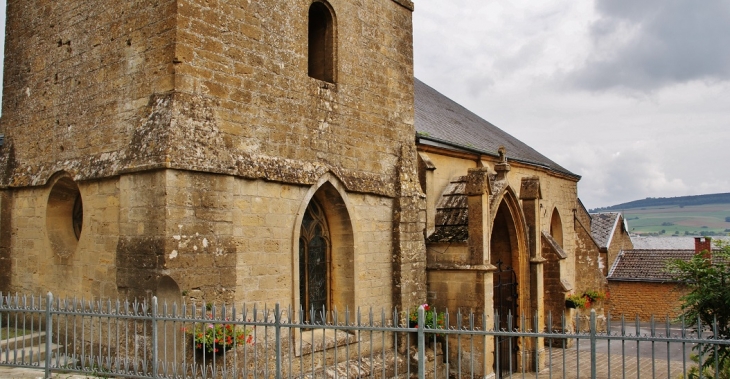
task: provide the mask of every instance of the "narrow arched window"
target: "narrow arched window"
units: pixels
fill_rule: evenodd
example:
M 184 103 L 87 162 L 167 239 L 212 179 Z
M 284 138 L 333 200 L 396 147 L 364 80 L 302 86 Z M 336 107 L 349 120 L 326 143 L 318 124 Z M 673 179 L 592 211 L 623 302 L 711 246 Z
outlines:
M 307 208 L 302 221 L 299 246 L 300 301 L 305 313 L 305 320 L 312 322 L 320 322 L 326 319 L 326 312 L 330 310 L 330 305 L 331 247 L 328 226 L 323 210 L 317 202 L 312 200 Z
M 554 209 L 552 216 L 551 215 L 550 233 L 554 240 L 563 248 L 563 231 L 562 222 L 559 214 L 557 209 Z
M 313 3 L 309 9 L 308 38 L 308 75 L 317 79 L 333 83 L 335 78 L 335 26 L 333 14 L 326 4 L 318 1 Z

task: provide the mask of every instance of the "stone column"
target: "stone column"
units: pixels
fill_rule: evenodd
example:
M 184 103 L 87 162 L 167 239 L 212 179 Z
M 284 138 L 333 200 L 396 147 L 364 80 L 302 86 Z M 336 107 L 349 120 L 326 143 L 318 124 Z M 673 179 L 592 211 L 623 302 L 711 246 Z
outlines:
M 470 263 L 477 265 L 490 263 L 490 241 L 491 231 L 490 224 L 491 222 L 489 196 L 491 195 L 491 186 L 488 168 L 486 167 L 468 169 L 466 189 L 468 212 L 468 226 L 469 236 L 468 243 Z
M 491 179 L 488 167 L 481 167 L 468 170 L 466 189 L 468 214 L 468 246 L 470 265 L 481 265 L 482 269 L 474 274 L 481 276 L 483 299 L 484 309 L 474 311 L 478 313 L 483 312 L 486 318 L 484 322 L 486 330 L 492 330 L 494 326 L 493 309 L 494 311 L 493 274 L 496 268 L 490 263 L 491 221 L 490 203 L 491 187 Z M 482 362 L 477 362 L 484 372 L 482 374 L 488 377 L 493 374 L 494 337 L 487 337 L 483 342 L 486 348 L 480 353 Z M 479 353 L 479 347 L 475 353 Z
M 12 213 L 13 197 L 11 192 L 3 189 L 0 193 L 0 292 L 7 293 L 11 291 L 11 276 L 13 265 L 11 254 L 12 224 Z
M 400 310 L 408 310 L 426 301 L 426 252 L 424 235 L 426 207 L 425 197 L 421 191 L 417 179 L 416 164 L 417 160 L 415 147 L 403 145 L 401 149 L 401 155 L 398 167 L 399 179 L 397 185 L 398 194 L 394 200 L 393 233 L 393 304 Z
M 546 260 L 542 257 L 540 218 L 539 212 L 540 208 L 541 192 L 539 178 L 535 176 L 523 178 L 520 191 L 520 198 L 527 228 L 527 237 L 529 244 L 528 248 L 530 260 L 530 308 L 534 314 L 528 315 L 531 319 L 537 313 L 537 326 L 539 330 L 545 330 L 544 288 L 543 265 Z M 544 367 L 544 338 L 538 338 L 535 346 L 531 347 L 539 364 L 539 368 Z M 535 361 L 530 361 L 530 367 L 535 368 Z M 530 327 L 534 327 L 531 322 Z

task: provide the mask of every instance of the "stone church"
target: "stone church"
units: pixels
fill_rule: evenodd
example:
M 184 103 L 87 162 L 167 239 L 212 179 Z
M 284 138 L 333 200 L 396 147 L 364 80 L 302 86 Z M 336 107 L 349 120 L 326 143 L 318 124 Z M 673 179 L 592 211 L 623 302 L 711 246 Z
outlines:
M 410 0 L 312 0 L 266 1 L 225 0 L 93 1 L 8 0 L 0 159 L 0 290 L 103 298 L 160 296 L 171 301 L 183 298 L 333 309 L 365 307 L 410 309 L 426 301 L 440 308 L 537 315 L 543 326 L 547 312 L 562 313 L 566 294 L 605 285 L 600 269 L 605 258 L 591 241 L 590 218 L 576 195 L 579 177 L 414 78 L 412 42 L 412 4 Z

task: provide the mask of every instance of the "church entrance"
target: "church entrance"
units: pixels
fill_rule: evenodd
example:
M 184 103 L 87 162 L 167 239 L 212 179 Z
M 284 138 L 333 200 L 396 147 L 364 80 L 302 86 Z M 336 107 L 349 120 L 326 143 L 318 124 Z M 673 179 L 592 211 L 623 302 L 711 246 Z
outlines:
M 496 265 L 498 270 L 494 274 L 494 303 L 495 313 L 498 317 L 497 321 L 499 330 L 514 330 L 516 326 L 516 320 L 518 292 L 517 280 L 516 275 L 512 267 L 507 265 L 503 261 L 498 261 Z M 516 369 L 516 353 L 518 349 L 517 339 L 515 337 L 501 336 L 495 336 L 495 371 L 498 378 L 508 375 Z
M 326 322 L 326 316 L 331 307 L 330 286 L 331 268 L 331 241 L 327 221 L 321 206 L 313 199 L 308 206 L 304 215 L 301 226 L 299 246 L 300 303 L 305 313 L 305 321 L 313 323 L 321 323 Z
M 497 269 L 493 274 L 493 303 L 495 315 L 495 326 L 501 330 L 508 330 L 513 331 L 519 327 L 519 321 L 518 312 L 523 311 L 519 282 L 521 278 L 519 236 L 514 217 L 507 202 L 503 201 L 498 208 L 494 221 L 490 242 L 491 262 Z M 495 356 L 494 363 L 496 376 L 500 378 L 506 376 L 518 369 L 517 362 L 518 352 L 521 346 L 517 338 L 504 336 L 495 336 L 494 341 Z

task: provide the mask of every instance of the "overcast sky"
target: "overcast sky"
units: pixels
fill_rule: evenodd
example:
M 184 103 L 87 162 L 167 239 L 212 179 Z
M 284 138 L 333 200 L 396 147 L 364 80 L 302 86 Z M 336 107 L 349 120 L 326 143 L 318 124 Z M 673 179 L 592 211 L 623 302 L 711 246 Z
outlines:
M 522 0 L 498 1 L 476 0 L 414 0 L 414 47 L 415 73 L 418 78 L 582 177 L 578 194 L 589 209 L 648 197 L 666 197 L 730 191 L 730 31 L 730 1 L 726 0 Z M 4 31 L 6 0 L 0 0 L 0 25 Z
M 730 0 L 590 0 L 521 0 L 499 1 L 471 0 L 415 0 L 414 27 L 415 76 L 573 172 L 582 176 L 578 194 L 589 209 L 648 197 L 665 197 L 724 192 L 730 192 L 730 31 Z

